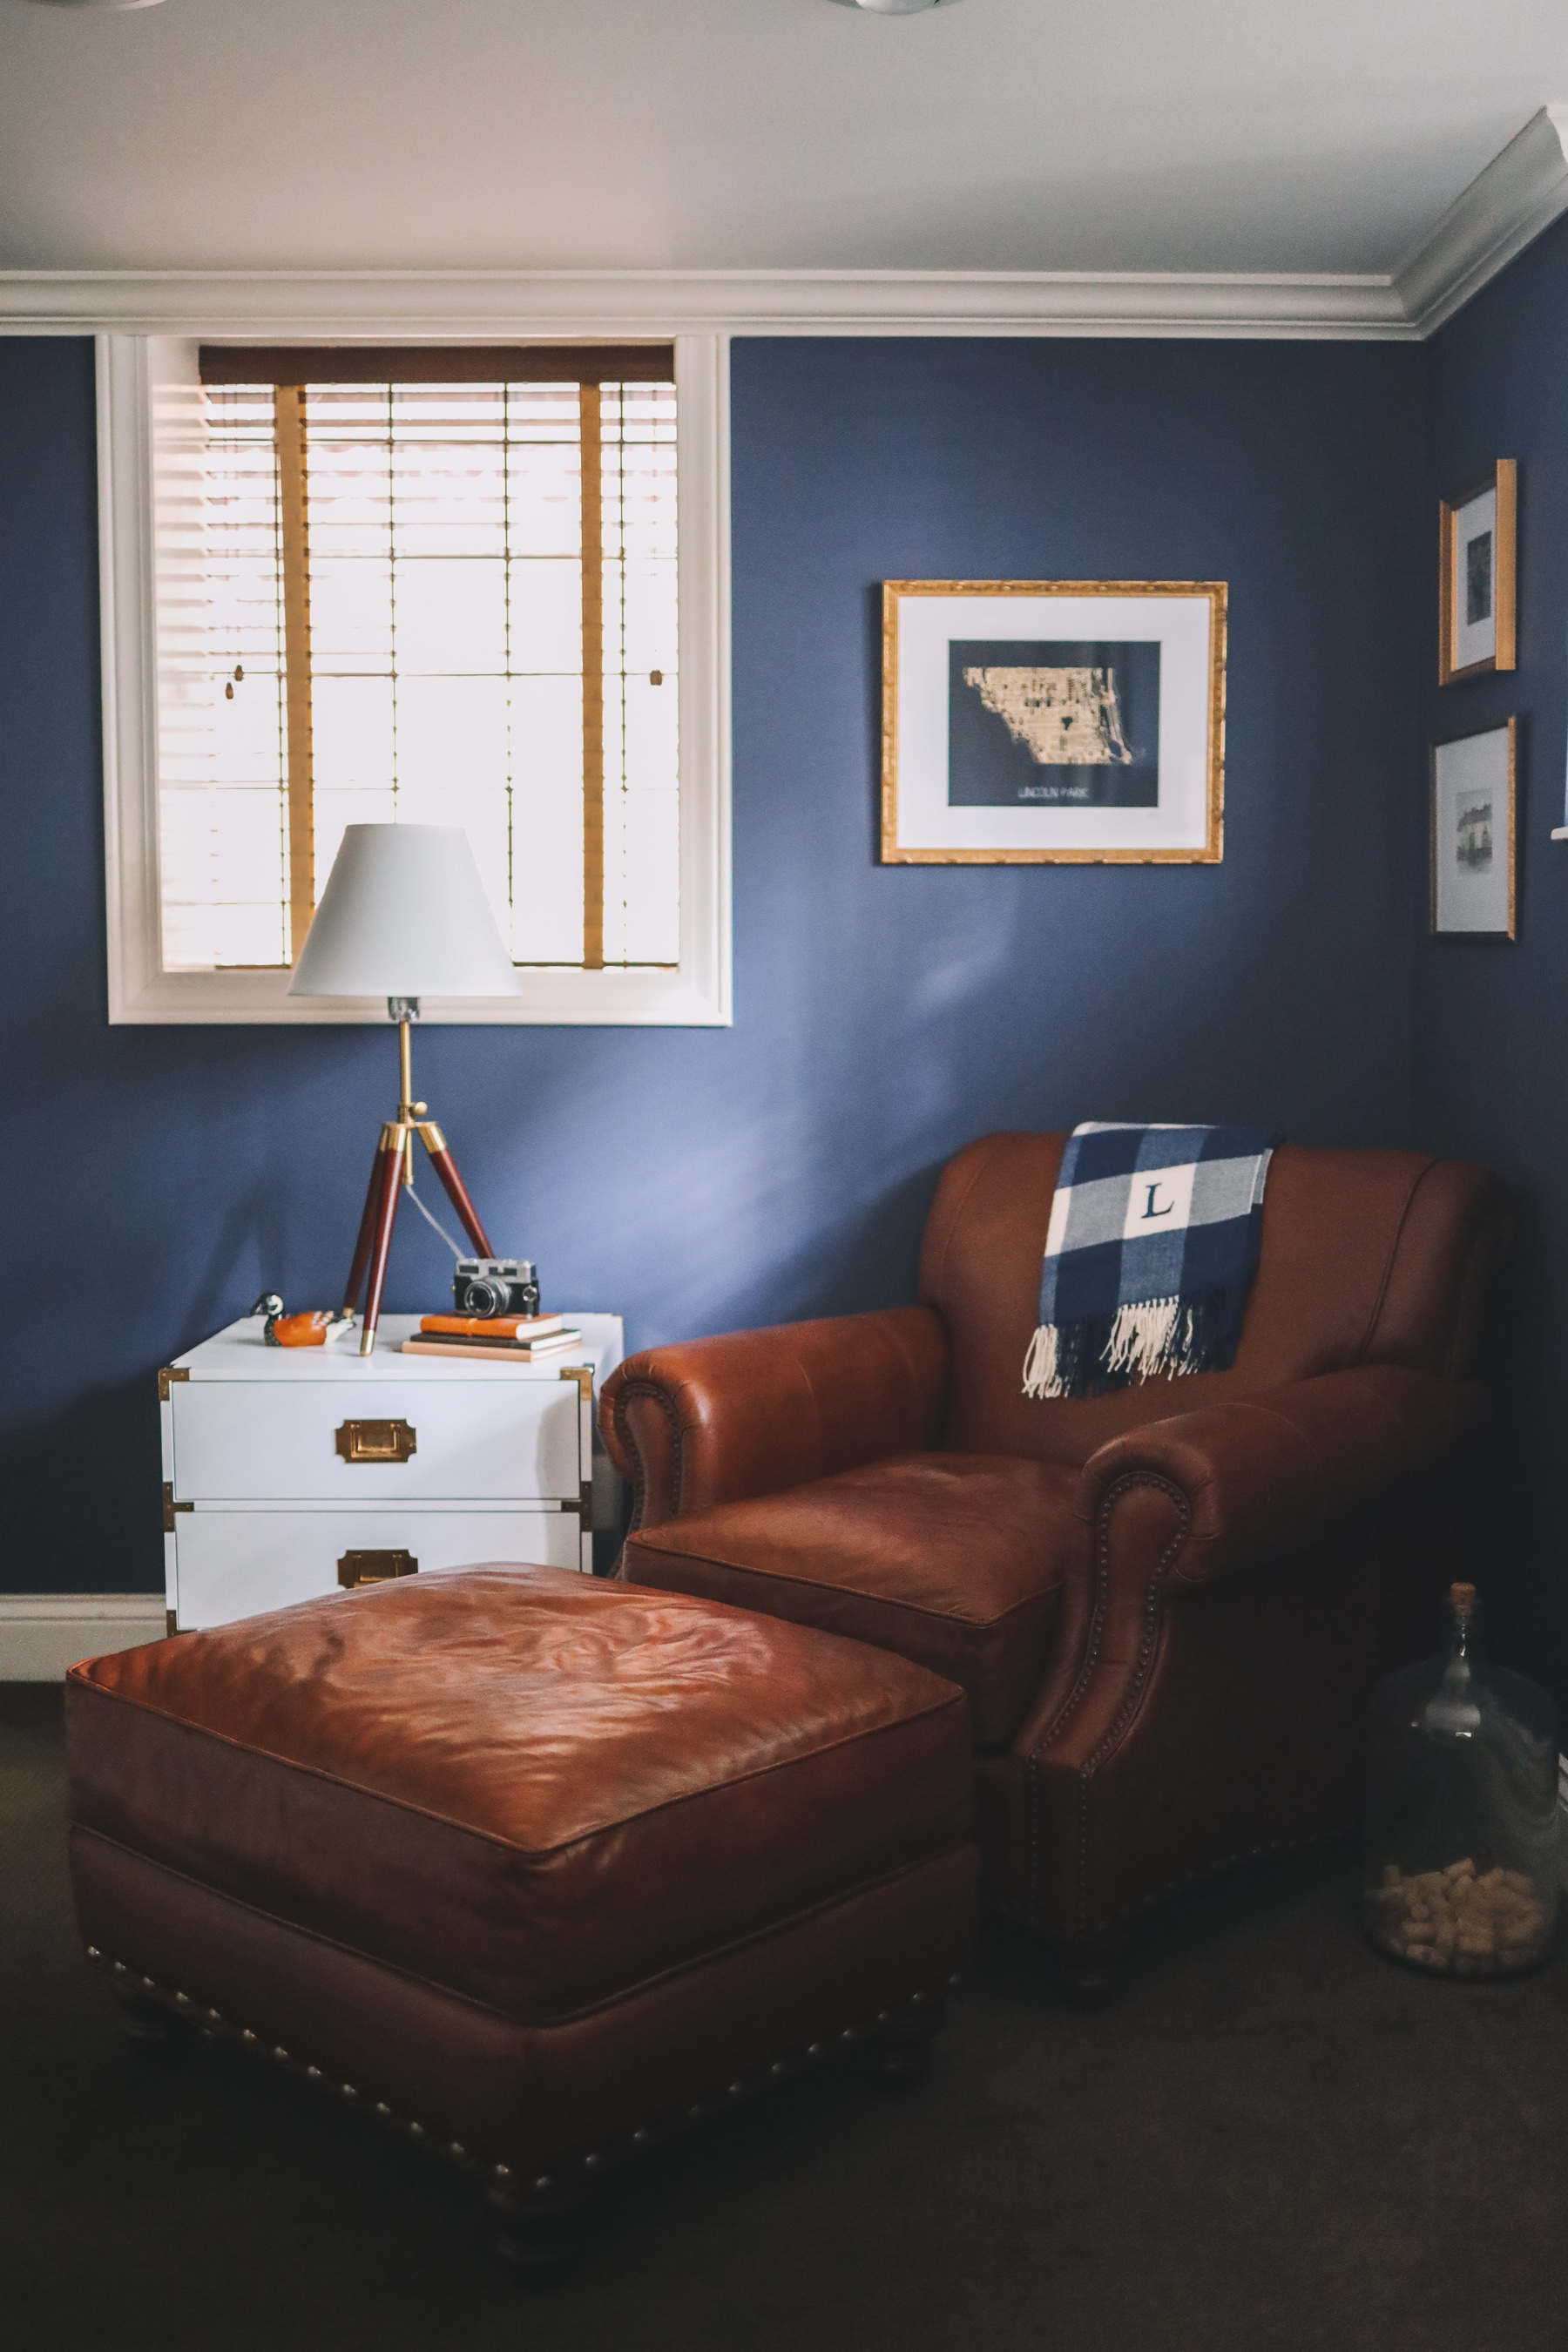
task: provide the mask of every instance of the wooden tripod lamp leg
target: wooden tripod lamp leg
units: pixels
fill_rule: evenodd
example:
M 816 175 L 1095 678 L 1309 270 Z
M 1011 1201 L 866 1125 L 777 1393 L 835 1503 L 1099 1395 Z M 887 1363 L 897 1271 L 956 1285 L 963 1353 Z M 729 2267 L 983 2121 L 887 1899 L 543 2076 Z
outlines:
M 378 1141 L 367 1188 L 365 1202 L 342 1307 L 342 1314 L 352 1315 L 357 1307 L 377 1226 L 384 1175 L 383 1146 Z
M 373 1242 L 369 1281 L 360 1347 L 362 1356 L 373 1354 L 403 1171 L 406 1131 L 401 1125 L 390 1123 L 384 1127 L 378 1159 L 381 1163 L 381 1188 Z
M 420 1125 L 419 1131 L 432 1163 L 477 1252 L 480 1256 L 492 1257 L 496 1255 L 447 1145 L 442 1130 L 431 1121 Z

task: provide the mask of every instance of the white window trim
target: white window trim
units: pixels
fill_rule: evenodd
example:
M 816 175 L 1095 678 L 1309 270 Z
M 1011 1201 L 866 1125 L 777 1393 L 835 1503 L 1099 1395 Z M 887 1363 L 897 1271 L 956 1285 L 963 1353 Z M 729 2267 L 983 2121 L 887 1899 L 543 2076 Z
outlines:
M 674 970 L 596 971 L 518 968 L 521 992 L 516 999 L 423 1001 L 426 1022 L 482 1024 L 728 1025 L 731 1019 L 731 929 L 729 394 L 728 334 L 677 334 L 679 679 L 680 962 Z M 110 1024 L 366 1024 L 385 1022 L 384 1005 L 362 1000 L 288 998 L 288 971 L 172 972 L 163 970 L 157 775 L 157 709 L 149 337 L 103 332 L 96 337 L 109 1012 Z M 323 341 L 321 324 L 268 341 Z

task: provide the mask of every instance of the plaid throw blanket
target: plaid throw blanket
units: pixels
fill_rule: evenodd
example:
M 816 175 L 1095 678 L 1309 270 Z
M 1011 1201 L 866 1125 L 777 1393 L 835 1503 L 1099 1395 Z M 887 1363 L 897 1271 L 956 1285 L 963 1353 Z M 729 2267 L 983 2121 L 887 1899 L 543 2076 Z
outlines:
M 1272 1143 L 1260 1133 L 1238 1129 L 1088 1123 L 1075 1129 L 1066 1148 L 1051 1207 L 1039 1300 L 1038 1322 L 1024 1368 L 1024 1393 L 1037 1398 L 1100 1393 L 1160 1374 L 1177 1375 L 1227 1366 L 1233 1360 L 1259 1250 L 1264 1188 Z

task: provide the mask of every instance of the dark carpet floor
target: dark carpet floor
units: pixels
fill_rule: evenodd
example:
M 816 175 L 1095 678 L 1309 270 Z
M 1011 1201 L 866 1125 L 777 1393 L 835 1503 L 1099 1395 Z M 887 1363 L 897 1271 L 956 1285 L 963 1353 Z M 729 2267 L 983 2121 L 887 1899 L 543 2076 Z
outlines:
M 529 2295 L 492 2264 L 474 2187 L 295 2084 L 215 2047 L 171 2067 L 133 2051 L 75 1941 L 63 1861 L 61 1694 L 50 1686 L 0 1687 L 0 2335 L 8 2352 L 82 2346 L 97 2352 L 1564 2352 L 1568 2318 L 1568 1969 L 1505 1989 L 1427 1982 L 1375 1959 L 1356 1938 L 1346 1853 L 1301 1858 L 1188 1902 L 1145 1944 L 1115 2005 L 1087 2015 L 1057 2005 L 1014 1942 L 998 1937 L 957 1999 L 928 2085 L 901 2101 L 832 2075 L 795 2085 L 612 2184 L 583 2271 L 563 2289 Z

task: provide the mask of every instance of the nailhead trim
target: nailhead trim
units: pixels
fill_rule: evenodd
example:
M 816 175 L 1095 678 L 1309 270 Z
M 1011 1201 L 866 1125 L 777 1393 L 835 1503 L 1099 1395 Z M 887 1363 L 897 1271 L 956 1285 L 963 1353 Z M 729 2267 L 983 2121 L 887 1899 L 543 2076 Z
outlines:
M 239 2027 L 213 2006 L 204 2010 L 204 2032 L 210 2029 L 210 2039 L 224 2035 L 311 2084 L 323 2084 L 346 2103 L 361 2102 L 362 2095 L 350 2082 L 332 2083 L 319 2065 L 298 2061 L 280 2044 L 264 2045 L 253 2029 Z M 510 2168 L 502 2163 L 485 2165 L 457 2140 L 446 2143 L 432 2138 L 428 2126 L 416 2119 L 399 2117 L 386 2102 L 374 2102 L 370 2110 L 377 2121 L 401 2129 L 414 2141 L 428 2145 L 461 2168 L 486 2171 L 499 2190 L 512 2179 Z M 807 2062 L 819 2062 L 826 2054 L 826 2044 L 820 2040 L 809 2042 L 803 2054 L 774 2059 L 754 2081 L 738 2078 L 727 2086 L 727 2098 L 739 2101 L 762 2085 L 764 2080 L 784 2081 Z M 184 2012 L 197 2005 L 191 1995 L 160 1987 L 152 1977 L 141 1976 L 142 1989 L 163 1999 Z M 837 2030 L 837 2040 L 845 2046 L 856 2043 L 865 2032 L 892 2022 L 892 2010 L 876 2011 L 873 2026 L 849 2026 Z M 86 1954 L 89 1961 L 117 1979 L 135 1975 L 122 1961 L 110 1960 L 99 1948 L 89 1945 Z M 614 2153 L 595 2149 L 583 2157 L 575 2168 L 591 2176 L 597 2175 L 613 2160 Z M 634 2128 L 626 2145 L 627 2151 L 641 2151 L 660 2136 L 653 2126 Z M 686 2122 L 700 2124 L 714 2111 L 711 2102 L 697 2101 L 686 2108 Z M 543 2198 L 558 2188 L 555 2176 L 540 2175 L 531 2183 L 532 2193 Z M 924 2006 L 935 1996 L 921 1990 L 907 1997 L 909 2007 Z M 956 1988 L 962 1980 L 956 1973 L 947 1979 L 948 1986 Z

